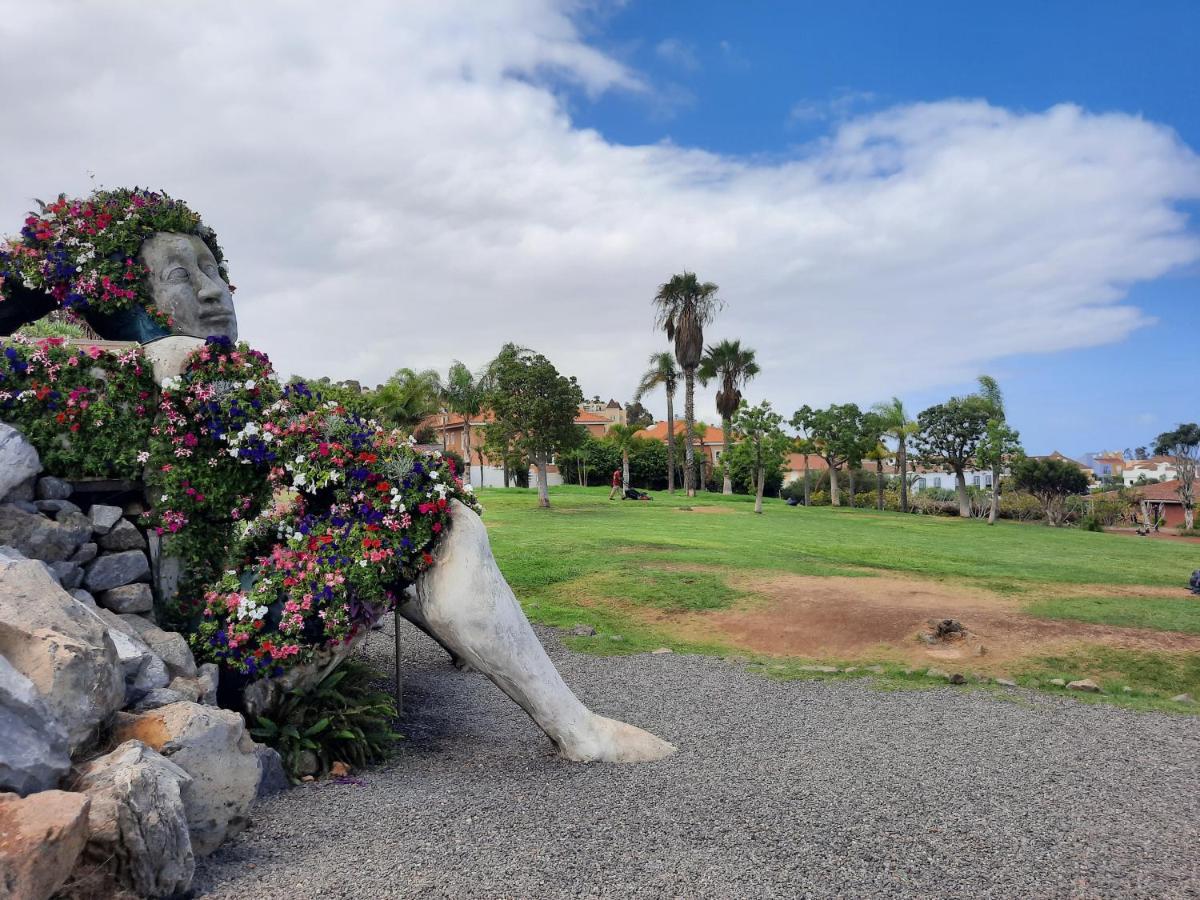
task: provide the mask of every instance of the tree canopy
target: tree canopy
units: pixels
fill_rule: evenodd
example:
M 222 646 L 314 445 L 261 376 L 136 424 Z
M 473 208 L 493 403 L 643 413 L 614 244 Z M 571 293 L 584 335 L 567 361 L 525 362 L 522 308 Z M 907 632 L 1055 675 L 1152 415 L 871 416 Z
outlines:
M 1012 466 L 1013 481 L 1016 487 L 1033 495 L 1041 501 L 1049 524 L 1056 526 L 1062 523 L 1065 498 L 1069 495 L 1088 493 L 1088 479 L 1079 466 L 1069 461 L 1056 459 L 1022 458 Z

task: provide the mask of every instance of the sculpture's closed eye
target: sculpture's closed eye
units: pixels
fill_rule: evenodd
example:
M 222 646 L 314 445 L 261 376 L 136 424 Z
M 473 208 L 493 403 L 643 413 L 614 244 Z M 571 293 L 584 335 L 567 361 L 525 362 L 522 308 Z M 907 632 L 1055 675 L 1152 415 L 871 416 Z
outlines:
M 190 275 L 185 267 L 177 266 L 169 271 L 166 278 L 167 281 L 176 282 L 182 282 L 190 280 Z

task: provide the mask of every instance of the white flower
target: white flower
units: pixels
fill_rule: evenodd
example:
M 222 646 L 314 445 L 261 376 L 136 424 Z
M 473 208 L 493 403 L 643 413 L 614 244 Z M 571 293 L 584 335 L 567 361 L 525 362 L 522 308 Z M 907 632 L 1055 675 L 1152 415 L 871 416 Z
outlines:
M 434 470 L 429 473 L 431 479 L 435 481 L 439 479 L 440 475 L 438 471 Z
M 239 451 L 236 447 L 230 447 L 227 451 L 230 457 L 237 458 Z
M 295 459 L 295 463 L 300 464 L 305 463 L 305 456 L 301 454 L 302 455 L 298 455 Z
M 244 383 L 244 387 L 246 390 L 250 390 L 254 388 L 256 384 L 254 380 L 248 380 Z
M 274 437 L 273 433 L 269 432 L 263 432 L 263 440 L 265 443 L 269 443 L 273 441 Z
M 303 473 L 297 473 L 294 478 L 294 483 L 299 486 L 303 486 L 307 480 L 307 476 Z

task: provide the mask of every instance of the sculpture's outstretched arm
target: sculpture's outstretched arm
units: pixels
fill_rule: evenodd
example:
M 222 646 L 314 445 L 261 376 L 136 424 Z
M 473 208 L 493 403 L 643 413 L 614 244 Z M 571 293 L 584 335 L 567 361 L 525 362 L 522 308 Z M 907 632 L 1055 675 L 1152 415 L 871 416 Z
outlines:
M 571 692 L 545 652 L 493 558 L 485 527 L 476 513 L 453 500 L 452 526 L 435 551 L 435 564 L 422 575 L 415 587 L 416 597 L 401 604 L 401 614 L 432 635 L 453 656 L 483 673 L 530 715 L 565 758 L 578 761 L 638 762 L 659 759 L 674 752 L 674 746 L 639 728 L 591 713 Z

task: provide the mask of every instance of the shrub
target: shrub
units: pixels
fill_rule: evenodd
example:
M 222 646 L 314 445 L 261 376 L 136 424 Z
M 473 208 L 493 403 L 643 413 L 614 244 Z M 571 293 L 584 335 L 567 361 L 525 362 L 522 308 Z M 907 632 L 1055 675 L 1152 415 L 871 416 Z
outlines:
M 278 750 L 290 777 L 296 782 L 304 774 L 306 753 L 315 756 L 317 763 L 316 775 L 325 775 L 336 760 L 360 767 L 387 759 L 398 736 L 391 726 L 397 715 L 393 697 L 371 684 L 377 676 L 367 663 L 348 659 L 307 691 L 290 690 L 272 717 L 259 717 L 250 735 Z
M 141 474 L 156 406 L 156 383 L 139 347 L 120 354 L 105 352 L 95 347 L 84 349 L 66 345 L 62 338 L 29 339 L 15 338 L 5 342 L 0 360 L 0 419 L 19 429 L 36 448 L 47 471 L 68 478 L 92 476 L 134 478 Z

